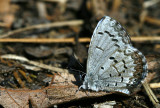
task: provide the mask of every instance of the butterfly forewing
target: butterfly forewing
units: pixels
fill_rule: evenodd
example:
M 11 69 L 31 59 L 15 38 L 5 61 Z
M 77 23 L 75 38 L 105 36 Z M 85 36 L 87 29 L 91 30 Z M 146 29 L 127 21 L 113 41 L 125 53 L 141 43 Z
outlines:
M 99 22 L 93 33 L 93 35 L 90 44 L 88 53 L 87 68 L 87 73 L 85 77 L 85 80 L 82 86 L 85 89 L 90 89 L 94 91 L 116 91 L 121 92 L 126 94 L 130 94 L 132 92 L 132 88 L 140 82 L 145 76 L 147 72 L 147 67 L 145 59 L 141 52 L 139 52 L 136 48 L 132 47 L 128 33 L 125 30 L 117 21 L 107 16 L 104 16 Z

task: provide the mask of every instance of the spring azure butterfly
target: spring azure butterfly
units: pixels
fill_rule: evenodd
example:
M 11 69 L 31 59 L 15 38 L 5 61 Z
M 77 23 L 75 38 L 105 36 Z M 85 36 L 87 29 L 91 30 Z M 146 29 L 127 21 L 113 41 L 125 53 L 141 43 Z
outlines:
M 136 90 L 134 89 L 141 85 L 141 81 L 144 79 L 147 74 L 147 63 L 145 58 L 143 54 L 135 48 L 132 46 L 129 35 L 128 34 L 124 28 L 115 20 L 109 17 L 110 16 L 104 16 L 99 22 L 93 33 L 90 44 L 88 53 L 87 68 L 87 73 L 83 83 L 80 88 L 87 89 L 94 91 L 99 91 L 118 92 L 123 93 L 129 95 L 131 94 Z

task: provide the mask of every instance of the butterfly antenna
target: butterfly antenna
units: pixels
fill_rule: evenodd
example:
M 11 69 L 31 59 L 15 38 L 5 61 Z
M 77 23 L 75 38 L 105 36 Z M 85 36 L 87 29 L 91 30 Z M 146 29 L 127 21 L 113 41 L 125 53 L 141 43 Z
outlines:
M 85 72 L 78 70 L 71 68 L 69 68 L 70 70 L 79 72 L 83 74 L 87 74 Z
M 73 58 L 74 57 L 79 65 L 83 68 L 84 68 L 82 64 L 79 62 L 78 58 L 74 52 Z
M 70 70 L 80 72 L 78 73 L 82 73 L 82 75 L 80 75 L 80 80 L 82 80 L 82 77 L 87 74 L 82 71 L 70 68 Z

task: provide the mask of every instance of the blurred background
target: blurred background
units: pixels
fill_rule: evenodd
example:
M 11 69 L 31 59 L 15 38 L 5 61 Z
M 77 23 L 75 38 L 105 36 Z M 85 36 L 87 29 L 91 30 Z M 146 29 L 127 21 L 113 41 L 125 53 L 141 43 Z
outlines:
M 120 22 L 132 37 L 132 43 L 145 54 L 159 54 L 160 46 L 159 44 L 160 38 L 158 37 L 160 33 L 160 22 L 159 18 L 160 14 L 159 10 L 160 4 L 159 0 L 133 0 L 129 1 L 121 0 L 1 0 L 0 3 L 0 34 L 0 38 L 12 38 L 17 39 L 21 38 L 40 39 L 43 41 L 42 38 L 51 39 L 60 39 L 52 43 L 57 43 L 59 41 L 63 44 L 54 44 L 54 46 L 64 46 L 62 47 L 69 45 L 65 43 L 73 43 L 77 45 L 78 39 L 81 39 L 80 43 L 84 43 L 83 46 L 88 47 L 89 40 L 96 25 L 99 20 L 105 15 L 109 16 L 115 19 Z M 12 47 L 7 44 L 7 48 L 3 47 L 0 51 L 1 54 L 10 53 L 15 53 L 22 54 L 23 50 L 27 52 L 26 46 L 18 48 L 21 45 L 17 45 L 16 41 Z M 61 38 L 74 38 L 75 42 L 70 41 L 62 42 Z M 51 24 L 55 22 L 62 22 L 56 26 L 53 25 L 47 26 L 47 24 Z M 25 28 L 28 27 L 29 29 L 17 31 L 13 32 L 18 29 Z M 67 21 L 71 24 L 60 24 Z M 39 25 L 39 28 L 32 26 Z M 13 31 L 12 33 L 6 34 L 11 31 Z M 23 43 L 22 39 L 19 43 Z M 76 52 L 77 54 L 82 51 Z M 5 39 L 5 43 L 8 41 Z M 45 44 L 45 41 L 41 43 Z M 15 51 L 19 49 L 21 51 Z M 27 40 L 30 41 L 35 41 L 33 40 Z M 9 41 L 13 40 L 8 40 Z
M 93 31 L 96 26 L 98 21 L 104 16 L 109 16 L 120 22 L 123 27 L 127 30 L 131 37 L 132 42 L 133 46 L 140 50 L 144 55 L 160 55 L 160 0 L 0 0 L 0 55 L 9 54 L 14 54 L 25 57 L 29 59 L 49 65 L 61 68 L 68 68 L 74 70 L 86 71 L 86 63 L 90 39 L 92 35 Z M 17 84 L 15 80 L 15 77 L 10 74 L 0 75 L 0 85 L 13 88 L 15 87 L 22 87 L 19 83 Z M 44 81 L 35 87 L 28 86 L 28 88 L 35 89 L 41 88 L 42 86 L 46 86 L 46 82 Z M 0 63 L 1 69 L 9 71 L 11 67 L 9 66 L 4 68 L 4 61 L 1 60 Z M 39 74 L 34 74 L 33 76 L 38 78 L 38 75 L 42 76 L 47 73 L 41 73 Z M 11 66 L 17 67 L 14 62 Z M 34 70 L 30 70 L 25 73 L 29 73 Z M 9 64 L 8 60 L 5 64 Z M 41 76 L 39 79 L 43 79 Z M 11 80 L 12 76 L 14 78 Z
M 158 37 L 160 33 L 160 22 L 159 18 L 160 14 L 159 10 L 160 4 L 159 0 L 133 0 L 129 1 L 121 0 L 1 0 L 0 3 L 0 38 L 12 38 L 21 39 L 23 40 L 0 40 L 6 44 L 8 42 L 14 42 L 14 46 L 11 46 L 8 44 L 0 48 L 2 48 L 0 51 L 1 54 L 10 53 L 14 53 L 21 54 L 24 52 L 28 52 L 25 45 L 19 44 L 24 42 L 23 38 L 33 39 L 39 39 L 44 42 L 41 43 L 45 44 L 45 41 L 41 38 L 52 39 L 60 39 L 53 42 L 55 47 L 66 47 L 69 43 L 69 48 L 77 47 L 78 39 L 81 39 L 80 43 L 82 43 L 84 47 L 88 47 L 89 40 L 96 25 L 99 20 L 105 15 L 109 16 L 115 19 L 120 22 L 132 37 L 132 42 L 134 45 L 136 47 L 145 54 L 159 54 L 160 46 L 159 44 L 160 38 Z M 69 40 L 63 42 L 62 38 L 74 38 L 76 42 Z M 55 22 L 62 22 L 56 26 L 53 25 L 47 26 L 47 24 L 51 24 Z M 29 43 L 37 43 L 32 40 L 25 40 Z M 25 28 L 28 27 L 26 30 L 14 31 L 23 28 Z M 78 54 L 82 51 L 74 51 Z M 33 26 L 38 24 L 39 28 Z M 43 46 L 39 44 L 39 45 L 31 44 L 37 46 Z M 13 31 L 12 33 L 8 34 L 9 31 Z M 64 24 L 63 22 L 67 23 L 67 20 L 69 24 Z M 60 42 L 63 44 L 56 44 Z M 70 43 L 75 43 L 73 44 L 70 45 Z M 17 41 L 19 42 L 17 46 Z M 3 45 L 1 42 L 1 46 Z M 76 50 L 77 48 L 73 49 Z

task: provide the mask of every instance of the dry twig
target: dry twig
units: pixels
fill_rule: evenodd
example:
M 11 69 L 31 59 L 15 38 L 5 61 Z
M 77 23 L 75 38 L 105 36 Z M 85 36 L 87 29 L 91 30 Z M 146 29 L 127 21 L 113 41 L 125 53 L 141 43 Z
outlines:
M 28 77 L 24 71 L 19 69 L 18 72 L 22 74 L 25 79 L 30 83 L 33 82 L 31 78 L 29 76 Z
M 68 70 L 67 69 L 63 69 L 56 67 L 51 66 L 41 63 L 29 60 L 27 58 L 20 56 L 19 56 L 12 54 L 5 54 L 7 55 L 2 55 L 1 58 L 11 59 L 18 60 L 24 62 L 26 62 L 30 64 L 34 65 L 38 67 L 42 67 L 41 68 L 50 70 L 61 73 L 68 73 Z
M 160 83 L 151 83 L 149 84 L 151 88 L 160 88 Z
M 21 39 L 13 39 L 10 38 L 6 39 L 0 39 L 0 42 L 13 42 L 28 43 L 75 43 L 75 39 L 73 38 L 67 38 L 55 39 L 53 38 L 54 39 L 49 38 L 51 39 L 46 38 L 36 39 L 25 39 L 27 38 Z M 79 41 L 82 42 L 90 42 L 90 38 L 80 38 Z
M 142 82 L 144 88 L 145 88 L 146 91 L 149 97 L 153 104 L 156 108 L 159 108 L 160 106 L 159 102 L 152 90 L 150 88 L 147 82 L 145 81 Z
M 152 18 L 153 17 L 146 16 L 145 19 L 146 22 L 159 26 L 160 26 L 160 19 Z
M 63 2 L 63 3 L 68 1 L 66 0 L 44 0 L 42 1 L 51 2 Z
M 156 4 L 158 4 L 159 1 L 160 3 L 160 0 L 152 0 L 148 1 L 144 1 L 143 6 L 144 8 L 148 8 Z
M 5 39 L 0 39 L 0 42 L 3 43 L 9 42 L 13 43 L 15 42 L 19 43 L 17 42 L 22 43 L 75 43 L 75 39 L 73 38 L 63 38 L 59 39 L 55 38 L 43 38 L 33 39 L 25 38 L 21 39 L 13 38 L 3 38 Z M 139 36 L 135 37 L 131 37 L 131 40 L 135 42 L 139 42 L 152 41 L 160 41 L 160 36 Z M 79 42 L 83 43 L 86 42 L 90 42 L 90 38 L 79 38 Z
M 70 26 L 75 26 L 82 25 L 83 24 L 83 20 L 73 20 L 71 21 L 66 21 L 60 22 L 56 22 L 44 24 L 40 24 L 27 27 L 18 29 L 13 31 L 11 31 L 5 34 L 1 35 L 0 34 L 0 38 L 5 38 L 18 33 L 24 32 L 30 30 L 38 29 L 43 28 L 51 28 L 55 27 Z
M 113 0 L 112 11 L 113 12 L 117 12 L 119 8 L 122 3 L 122 1 L 120 0 Z
M 18 74 L 19 73 L 15 71 L 14 73 L 13 71 L 13 74 L 16 80 L 23 89 L 25 86 L 25 82 L 22 81 Z

